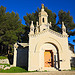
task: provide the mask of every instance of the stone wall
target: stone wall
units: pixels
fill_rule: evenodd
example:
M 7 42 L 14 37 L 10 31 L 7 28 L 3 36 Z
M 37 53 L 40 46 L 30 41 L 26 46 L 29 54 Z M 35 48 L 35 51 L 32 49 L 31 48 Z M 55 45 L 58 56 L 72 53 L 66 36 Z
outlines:
M 3 64 L 9 64 L 9 60 L 7 59 L 0 59 L 0 63 Z

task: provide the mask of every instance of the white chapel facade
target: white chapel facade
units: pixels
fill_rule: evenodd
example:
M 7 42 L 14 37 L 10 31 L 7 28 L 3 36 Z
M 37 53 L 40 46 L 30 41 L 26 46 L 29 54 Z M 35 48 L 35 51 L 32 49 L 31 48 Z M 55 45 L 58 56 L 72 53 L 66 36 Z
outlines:
M 33 21 L 31 22 L 31 26 L 30 26 L 30 32 L 29 32 L 29 43 L 27 44 L 26 43 L 19 43 L 18 44 L 17 43 L 14 45 L 14 63 L 13 63 L 14 66 L 16 66 L 18 61 L 18 62 L 18 64 L 23 64 L 27 62 L 28 64 L 27 65 L 28 65 L 28 71 L 34 71 L 34 70 L 38 70 L 38 71 L 44 71 L 44 70 L 48 70 L 49 72 L 50 70 L 70 70 L 71 69 L 71 66 L 70 66 L 70 58 L 71 58 L 71 54 L 68 46 L 68 36 L 66 32 L 66 28 L 64 24 L 64 22 L 62 22 L 62 34 L 61 34 L 51 29 L 52 25 L 51 25 L 51 22 L 50 23 L 48 23 L 48 15 L 47 12 L 44 11 L 44 5 L 42 4 L 41 12 L 39 12 L 39 22 L 36 22 L 36 28 L 34 27 Z M 19 59 L 17 60 L 17 53 L 19 57 L 18 51 L 17 51 L 18 49 L 17 48 L 19 47 L 19 44 L 20 46 L 27 47 L 28 46 L 28 48 L 25 48 L 28 51 L 28 55 L 26 56 L 26 51 L 24 57 L 22 57 L 22 59 L 24 58 L 25 59 L 26 58 L 26 61 L 24 62 L 23 61 L 21 62 L 21 58 L 20 58 L 20 62 Z M 19 51 L 20 51 L 21 54 L 22 47 L 20 49 Z M 28 57 L 28 60 L 27 59 L 26 57 Z M 21 55 L 20 56 L 21 57 Z M 27 49 L 28 49 L 28 50 Z M 24 53 L 24 52 L 23 52 Z M 23 55 L 23 54 L 22 54 Z M 19 62 L 18 62 L 19 61 Z M 27 62 L 28 61 L 28 62 Z

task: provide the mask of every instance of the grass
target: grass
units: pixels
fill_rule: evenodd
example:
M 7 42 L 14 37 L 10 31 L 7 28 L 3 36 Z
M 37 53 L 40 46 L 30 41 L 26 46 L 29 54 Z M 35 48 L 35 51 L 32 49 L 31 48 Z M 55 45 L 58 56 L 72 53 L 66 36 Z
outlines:
M 71 67 L 72 72 L 74 69 L 75 71 L 75 67 Z
M 28 71 L 22 68 L 18 67 L 13 67 L 7 70 L 5 70 L 1 69 L 0 72 L 1 73 L 19 73 L 24 72 L 28 72 Z
M 44 70 L 44 72 L 47 72 L 47 70 Z
M 19 67 L 11 67 L 10 69 L 6 70 L 0 69 L 0 73 L 18 73 L 31 72 L 37 72 L 35 71 L 28 71 L 23 68 Z M 71 67 L 71 70 L 69 71 L 74 71 L 75 69 L 75 67 Z M 45 72 L 47 72 L 46 69 Z
M 5 65 L 10 66 L 10 64 L 1 64 L 0 62 L 0 65 Z
M 1 64 L 0 62 L 0 65 L 4 65 L 4 69 L 6 66 L 10 67 L 10 64 Z
M 71 70 L 62 70 L 65 71 L 75 71 L 75 67 L 71 67 Z
M 19 67 L 11 67 L 11 68 L 6 70 L 0 69 L 0 73 L 18 73 L 31 72 L 39 72 L 37 71 L 28 71 L 23 68 Z
M 6 59 L 8 58 L 4 56 L 0 56 L 0 59 Z

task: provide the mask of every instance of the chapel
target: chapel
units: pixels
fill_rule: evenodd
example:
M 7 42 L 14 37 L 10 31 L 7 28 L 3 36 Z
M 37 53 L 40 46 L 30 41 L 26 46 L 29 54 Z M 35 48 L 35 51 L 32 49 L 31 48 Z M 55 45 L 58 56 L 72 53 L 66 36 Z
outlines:
M 66 28 L 64 24 L 64 22 L 62 22 L 62 33 L 59 33 L 51 29 L 52 26 L 50 21 L 50 23 L 48 23 L 48 16 L 47 12 L 45 12 L 44 8 L 44 4 L 42 4 L 41 11 L 40 10 L 38 17 L 39 15 L 39 20 L 40 21 L 36 22 L 36 27 L 34 27 L 33 21 L 31 22 L 30 31 L 28 35 L 29 35 L 29 43 L 15 43 L 14 46 L 14 60 L 13 65 L 16 66 L 24 66 L 28 68 L 28 71 L 35 71 L 33 70 L 40 71 L 46 71 L 44 70 L 50 71 L 65 70 L 70 70 L 71 68 L 70 62 L 71 56 L 71 52 L 69 48 L 68 41 L 68 34 L 66 32 Z

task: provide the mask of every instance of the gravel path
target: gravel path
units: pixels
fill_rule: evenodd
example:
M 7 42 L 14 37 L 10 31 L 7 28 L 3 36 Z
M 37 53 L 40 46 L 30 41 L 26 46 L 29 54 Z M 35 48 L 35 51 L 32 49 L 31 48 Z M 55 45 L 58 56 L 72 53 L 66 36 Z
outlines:
M 0 73 L 0 75 L 75 75 L 75 71 L 58 71 L 56 72 L 36 72 L 24 73 Z

